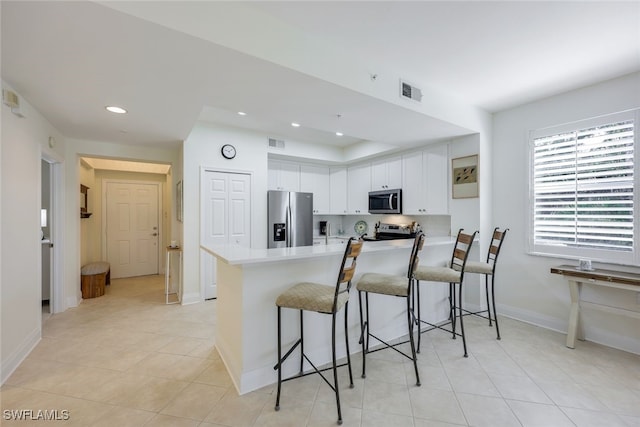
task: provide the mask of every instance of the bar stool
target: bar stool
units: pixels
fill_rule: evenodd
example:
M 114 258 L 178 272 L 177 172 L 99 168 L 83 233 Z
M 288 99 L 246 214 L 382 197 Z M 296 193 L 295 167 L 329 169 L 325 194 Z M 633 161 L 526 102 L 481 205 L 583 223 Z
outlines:
M 476 312 L 472 312 L 464 310 L 467 314 L 474 315 L 485 318 L 489 320 L 489 326 L 492 326 L 492 320 L 495 321 L 497 335 L 497 339 L 501 340 L 499 329 L 495 301 L 495 273 L 496 265 L 499 253 L 508 229 L 501 231 L 496 227 L 493 232 L 487 255 L 486 262 L 468 261 L 465 267 L 465 272 L 470 273 L 483 274 L 485 277 L 485 289 L 487 304 L 487 310 L 483 310 Z M 491 302 L 489 299 L 489 276 L 491 276 Z M 480 315 L 487 311 L 487 316 Z M 493 306 L 493 318 L 491 312 Z
M 278 378 L 277 395 L 275 407 L 276 412 L 280 409 L 281 383 L 315 373 L 319 374 L 335 393 L 338 416 L 338 424 L 342 424 L 337 371 L 336 356 L 336 314 L 344 305 L 345 309 L 345 318 L 344 322 L 347 359 L 350 381 L 350 388 L 354 387 L 351 367 L 347 328 L 349 291 L 356 267 L 356 260 L 361 251 L 363 242 L 350 238 L 347 243 L 338 276 L 336 286 L 330 286 L 307 282 L 297 284 L 280 294 L 276 300 L 277 309 L 278 345 L 278 362 L 273 369 L 278 371 Z M 303 323 L 303 311 L 310 311 L 332 315 L 332 367 L 319 369 L 311 362 L 304 352 Z M 290 308 L 300 311 L 300 337 L 285 354 L 281 355 L 281 308 Z M 282 364 L 298 345 L 300 345 L 301 360 L 299 374 L 282 380 Z M 334 380 L 333 384 L 321 373 L 332 368 Z M 304 359 L 310 364 L 315 372 L 303 373 L 303 367 Z M 347 265 L 349 258 L 351 262 Z
M 416 386 L 421 385 L 418 371 L 415 346 L 413 334 L 414 317 L 411 302 L 411 293 L 414 277 L 414 271 L 419 261 L 418 254 L 424 245 L 425 235 L 421 232 L 417 232 L 408 264 L 407 277 L 375 273 L 365 273 L 358 282 L 356 286 L 358 293 L 360 305 L 360 313 L 361 333 L 360 342 L 362 346 L 363 359 L 362 370 L 362 378 L 366 378 L 366 354 L 388 348 L 392 349 L 413 361 L 416 377 Z M 395 344 L 389 344 L 370 332 L 369 303 L 369 293 L 406 298 L 408 332 L 412 355 L 410 356 L 396 348 L 407 341 Z M 369 342 L 370 336 L 385 346 L 374 350 L 369 350 Z M 362 296 L 363 292 L 365 294 L 366 322 L 363 318 L 363 311 Z
M 458 232 L 449 266 L 445 267 L 429 266 L 418 266 L 414 274 L 416 281 L 417 291 L 416 291 L 418 315 L 416 323 L 418 324 L 419 328 L 417 351 L 419 354 L 422 333 L 430 331 L 437 328 L 452 333 L 452 338 L 455 340 L 457 335 L 462 337 L 464 351 L 464 357 L 468 357 L 463 321 L 462 300 L 462 287 L 464 276 L 465 267 L 477 230 L 472 234 L 463 233 L 462 227 Z M 449 320 L 438 325 L 427 322 L 421 319 L 420 300 L 420 280 L 430 282 L 439 282 L 449 283 Z M 460 333 L 456 333 L 456 317 L 460 318 Z M 421 323 L 428 325 L 429 329 L 421 330 Z M 451 330 L 444 327 L 450 324 Z M 459 286 L 456 292 L 456 284 Z M 456 304 L 456 294 L 458 300 Z M 457 308 L 458 314 L 455 313 Z

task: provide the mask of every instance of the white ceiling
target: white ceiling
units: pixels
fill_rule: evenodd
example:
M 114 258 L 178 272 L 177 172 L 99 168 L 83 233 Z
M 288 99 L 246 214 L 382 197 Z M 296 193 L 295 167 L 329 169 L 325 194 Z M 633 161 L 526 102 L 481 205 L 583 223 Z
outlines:
M 479 2 L 124 2 L 2 2 L 2 78 L 70 138 L 175 148 L 187 136 L 198 119 L 258 130 L 273 137 L 344 146 L 361 141 L 375 141 L 403 146 L 469 133 L 468 129 L 431 116 L 396 96 L 379 96 L 360 84 L 344 85 L 353 75 L 372 84 L 371 74 L 395 81 L 403 77 L 430 93 L 444 94 L 457 102 L 493 112 L 640 70 L 640 2 Z M 104 105 L 122 105 L 130 111 L 124 116 L 105 112 Z M 292 129 L 290 121 L 301 122 L 302 128 Z M 346 136 L 336 137 L 334 131 L 341 130 Z M 249 114 L 242 117 L 235 113 L 240 110 Z

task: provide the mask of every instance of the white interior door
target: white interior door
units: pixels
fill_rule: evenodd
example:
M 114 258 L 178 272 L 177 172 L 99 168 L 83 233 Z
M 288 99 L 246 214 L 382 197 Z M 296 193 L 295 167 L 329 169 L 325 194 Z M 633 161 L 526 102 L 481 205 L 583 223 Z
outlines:
M 159 196 L 159 184 L 155 183 L 146 184 L 121 182 L 107 182 L 106 197 L 106 225 L 107 259 L 111 266 L 111 277 L 116 278 L 158 274 L 159 228 L 158 202 Z
M 250 178 L 249 174 L 210 171 L 205 170 L 202 175 L 201 186 L 201 242 L 208 246 L 235 244 L 246 247 L 250 247 L 250 237 L 251 233 L 250 219 L 251 203 Z M 212 256 L 201 255 L 201 278 L 204 289 L 205 299 L 216 297 L 215 260 Z

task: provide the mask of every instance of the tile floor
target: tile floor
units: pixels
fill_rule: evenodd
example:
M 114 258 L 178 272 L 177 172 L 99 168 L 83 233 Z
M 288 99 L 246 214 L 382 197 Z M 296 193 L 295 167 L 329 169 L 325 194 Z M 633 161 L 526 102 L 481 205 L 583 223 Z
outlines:
M 42 341 L 7 381 L 0 391 L 3 427 L 54 424 L 71 426 L 336 426 L 335 402 L 331 390 L 315 375 L 284 384 L 280 412 L 274 412 L 275 390 L 272 386 L 242 396 L 238 396 L 214 347 L 215 300 L 188 306 L 164 305 L 163 276 L 113 280 L 104 297 L 85 301 L 78 307 L 44 320 Z M 465 317 L 470 357 L 463 359 L 460 342 L 437 330 L 424 335 L 419 362 L 422 386 L 416 388 L 412 364 L 388 349 L 368 356 L 367 379 L 360 379 L 361 356 L 354 356 L 355 389 L 349 389 L 343 367 L 341 387 L 344 426 L 388 427 L 393 426 L 435 427 L 454 426 L 580 426 L 640 426 L 640 356 L 581 341 L 575 351 L 564 347 L 564 335 L 505 318 L 501 319 L 502 341 L 495 340 L 495 331 L 479 318 Z M 6 421 L 4 411 L 17 409 L 70 411 L 68 421 Z

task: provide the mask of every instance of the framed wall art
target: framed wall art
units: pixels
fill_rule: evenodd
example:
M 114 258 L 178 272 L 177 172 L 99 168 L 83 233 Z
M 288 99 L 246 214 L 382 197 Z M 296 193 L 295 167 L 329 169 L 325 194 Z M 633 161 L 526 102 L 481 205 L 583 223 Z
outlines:
M 478 154 L 469 156 L 452 159 L 452 199 L 471 198 L 479 197 L 479 187 L 478 180 L 479 176 L 478 169 Z

